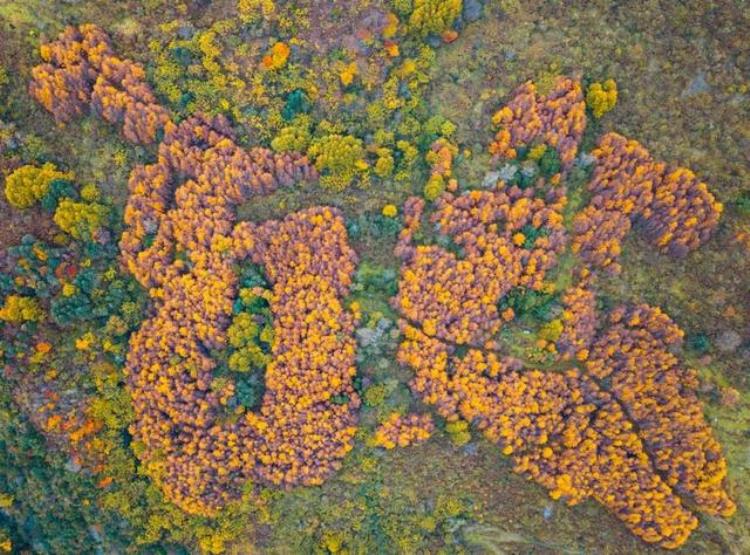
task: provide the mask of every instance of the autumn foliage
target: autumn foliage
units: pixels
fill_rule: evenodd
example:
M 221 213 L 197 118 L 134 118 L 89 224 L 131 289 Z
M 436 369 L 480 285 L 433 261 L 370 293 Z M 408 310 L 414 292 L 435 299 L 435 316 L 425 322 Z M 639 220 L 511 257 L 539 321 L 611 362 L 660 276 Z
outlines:
M 622 239 L 633 224 L 666 253 L 680 255 L 704 242 L 717 223 L 722 207 L 688 169 L 667 170 L 636 142 L 608 133 L 593 152 L 595 160 L 589 205 L 565 226 L 566 188 L 563 174 L 538 179 L 522 188 L 499 181 L 488 190 L 441 194 L 429 215 L 423 200 L 413 197 L 403 205 L 404 226 L 394 253 L 403 260 L 398 291 L 392 302 L 402 317 L 399 324 L 404 336 L 396 357 L 414 372 L 411 390 L 450 422 L 470 422 L 515 461 L 515 470 L 544 486 L 552 497 L 574 504 L 591 497 L 608 508 L 637 536 L 666 548 L 679 547 L 699 524 L 694 511 L 729 517 L 736 507 L 724 488 L 726 461 L 703 415 L 695 372 L 684 368 L 675 352 L 684 334 L 660 309 L 647 306 L 618 307 L 600 315 L 596 296 L 597 268 L 617 269 Z M 586 121 L 580 83 L 561 78 L 551 94 L 540 99 L 533 84 L 528 82 L 494 118 L 501 128 L 489 150 L 499 158 L 516 159 L 520 151 L 546 144 L 558 150 L 564 171 L 574 164 Z M 541 327 L 538 338 L 547 347 L 552 342 L 557 371 L 545 371 L 499 352 L 498 332 L 518 316 L 505 300 L 519 290 L 543 293 L 556 290 L 546 279 L 563 256 L 575 256 L 579 261 L 570 267 L 575 281 L 560 294 L 560 316 Z
M 190 513 L 209 515 L 237 496 L 241 485 L 249 479 L 280 485 L 319 484 L 333 471 L 351 448 L 359 400 L 350 383 L 354 375 L 354 317 L 340 304 L 350 285 L 356 257 L 349 246 L 341 215 L 335 208 L 313 208 L 259 226 L 245 222 L 235 225 L 234 207 L 244 200 L 316 175 L 305 159 L 291 154 L 277 155 L 263 149 L 244 150 L 235 145 L 224 120 L 192 118 L 177 126 L 169 126 L 156 163 L 134 169 L 130 182 L 131 193 L 124 217 L 128 226 L 120 244 L 124 263 L 143 285 L 150 288 L 154 311 L 132 338 L 127 361 L 128 384 L 134 401 L 136 421 L 131 433 L 144 446 L 140 456 L 149 475 L 159 484 L 168 498 Z M 226 381 L 217 387 L 211 376 L 216 364 L 207 351 L 224 347 L 238 285 L 235 266 L 246 259 L 262 266 L 273 288 L 252 291 L 268 300 L 273 317 L 272 361 L 265 370 L 266 390 L 259 411 L 250 413 L 239 407 L 224 417 L 235 391 L 234 382 Z
M 581 252 L 582 258 L 593 266 L 605 268 L 615 272 L 619 271 L 618 257 L 622 240 L 630 228 L 629 222 L 642 232 L 655 247 L 674 256 L 683 256 L 705 243 L 717 226 L 723 207 L 703 183 L 688 169 L 679 167 L 671 169 L 665 164 L 654 160 L 646 149 L 637 142 L 612 132 L 601 138 L 592 153 L 596 159 L 594 174 L 587 188 L 593 195 L 586 209 L 576 216 L 574 248 Z
M 525 83 L 492 119 L 498 130 L 488 149 L 495 159 L 536 163 L 540 173 L 531 179 L 459 193 L 452 169 L 457 147 L 444 138 L 433 141 L 425 157 L 431 169 L 424 199 L 413 197 L 383 215 L 404 221 L 394 253 L 401 262 L 398 289 L 390 304 L 400 314 L 398 361 L 413 370 L 412 392 L 447 421 L 446 431 L 467 442 L 469 423 L 514 460 L 516 470 L 545 487 L 551 497 L 574 505 L 590 497 L 605 506 L 641 539 L 670 549 L 682 545 L 698 523 L 695 511 L 729 517 L 736 508 L 724 488 L 726 462 L 701 410 L 696 373 L 684 367 L 677 355 L 684 333 L 665 313 L 648 305 L 599 310 L 596 293 L 597 269 L 618 273 L 622 242 L 631 228 L 639 230 L 662 252 L 679 257 L 705 243 L 717 225 L 723 207 L 692 171 L 655 161 L 644 147 L 615 133 L 604 134 L 591 154 L 594 165 L 585 208 L 570 215 L 565 177 L 576 165 L 586 123 L 586 104 L 579 80 L 559 77 L 548 94 L 540 95 L 534 82 Z M 236 222 L 237 205 L 300 181 L 320 178 L 322 185 L 341 191 L 368 167 L 361 139 L 333 133 L 311 140 L 312 163 L 297 153 L 238 147 L 226 118 L 193 116 L 176 125 L 156 102 L 140 65 L 115 57 L 105 34 L 95 26 L 83 24 L 40 50 L 45 63 L 34 68 L 31 92 L 61 124 L 84 112 L 89 103 L 107 121 L 121 125 L 125 138 L 136 143 L 160 142 L 155 163 L 135 167 L 131 174 L 120 251 L 123 265 L 149 293 L 149 315 L 130 340 L 125 371 L 134 409 L 133 446 L 145 472 L 175 504 L 190 514 L 212 516 L 237 497 L 246 481 L 283 486 L 322 484 L 352 448 L 360 399 L 354 388 L 357 313 L 344 308 L 357 261 L 339 209 L 317 206 L 265 223 Z M 573 258 L 574 281 L 559 291 L 559 316 L 543 324 L 537 338 L 557 370 L 548 371 L 499 353 L 499 333 L 519 316 L 507 300 L 514 295 L 556 293 L 555 273 L 563 257 Z M 390 449 L 427 440 L 435 427 L 429 415 L 391 413 L 375 432 L 371 444 Z M 215 376 L 217 352 L 233 346 L 230 370 L 246 372 L 265 364 L 265 391 L 256 410 L 237 402 L 236 382 Z M 416 2 L 409 24 L 422 35 L 446 31 L 460 12 L 461 3 Z M 93 233 L 105 215 L 71 201 L 55 216 L 63 230 Z M 263 299 L 270 322 L 263 336 L 250 313 L 235 314 L 237 296 Z M 2 312 L 9 321 L 39 320 L 38 308 L 20 297 L 8 298 Z M 249 262 L 263 268 L 269 287 L 240 288 L 238 269 Z M 286 43 L 278 42 L 262 62 L 269 71 L 284 67 L 291 52 Z M 603 113 L 616 98 L 609 88 L 596 111 Z M 378 170 L 386 176 L 393 168 L 387 152 Z
M 396 447 L 405 447 L 426 441 L 431 436 L 434 429 L 434 425 L 429 414 L 412 414 L 404 416 L 396 412 L 390 415 L 377 429 L 374 435 L 373 440 L 374 445 L 382 447 L 386 449 L 392 449 Z
M 509 103 L 494 114 L 493 123 L 499 128 L 494 141 L 490 146 L 490 153 L 502 158 L 516 158 L 518 147 L 531 145 L 535 140 L 547 143 L 557 151 L 564 167 L 570 168 L 578 152 L 578 147 L 586 126 L 585 103 L 580 82 L 574 79 L 559 77 L 551 92 L 545 96 L 540 96 L 534 83 L 530 81 L 518 88 Z
M 436 202 L 429 222 L 462 249 L 465 255 L 460 258 L 454 253 L 439 245 L 412 245 L 412 238 L 420 226 L 424 202 L 418 199 L 410 199 L 404 206 L 405 225 L 395 252 L 403 261 L 398 293 L 392 303 L 409 321 L 422 322 L 426 335 L 443 337 L 455 343 L 481 345 L 500 329 L 503 318 L 512 318 L 513 314 L 500 314 L 497 307 L 499 300 L 514 287 L 521 286 L 539 290 L 543 285 L 546 271 L 555 265 L 557 255 L 564 246 L 565 235 L 561 212 L 566 200 L 552 192 L 547 200 L 532 197 L 533 190 L 502 186 L 490 191 L 473 191 L 464 195 L 443 194 Z
M 460 419 L 474 422 L 488 439 L 503 446 L 503 453 L 514 457 L 516 471 L 527 475 L 548 489 L 553 499 L 564 499 L 572 505 L 590 496 L 609 508 L 638 536 L 666 547 L 679 547 L 697 525 L 697 519 L 679 498 L 684 494 L 708 514 L 732 515 L 734 506 L 721 485 L 727 468 L 719 446 L 703 417 L 701 405 L 696 396 L 697 381 L 691 371 L 681 369 L 675 356 L 666 349 L 682 333 L 668 319 L 652 317 L 660 314 L 657 308 L 637 307 L 629 321 L 637 330 L 627 331 L 622 324 L 611 327 L 596 338 L 588 338 L 593 326 L 589 322 L 575 323 L 562 342 L 561 351 L 576 350 L 589 360 L 583 368 L 573 367 L 559 374 L 525 368 L 519 360 L 506 358 L 485 347 L 472 347 L 460 357 L 456 348 L 467 343 L 458 333 L 463 323 L 447 315 L 438 325 L 400 321 L 405 338 L 398 352 L 399 361 L 415 370 L 411 390 L 450 421 Z M 648 313 L 651 331 L 638 329 L 638 315 Z M 572 292 L 569 303 L 586 305 L 585 292 Z M 611 314 L 612 322 L 620 322 L 627 311 L 620 309 Z M 593 340 L 595 344 L 590 358 L 585 347 Z M 604 385 L 607 377 L 613 385 Z
M 61 172 L 51 163 L 46 163 L 40 167 L 29 165 L 21 166 L 8 175 L 5 181 L 5 194 L 8 201 L 12 206 L 22 209 L 29 208 L 39 201 L 48 193 L 51 183 L 56 180 L 67 180 L 72 178 L 72 173 Z
M 610 327 L 595 340 L 587 366 L 588 371 L 599 380 L 611 379 L 611 392 L 620 400 L 625 411 L 638 427 L 645 446 L 652 455 L 655 467 L 664 474 L 669 484 L 692 499 L 701 511 L 714 515 L 728 516 L 734 512 L 735 506 L 721 484 L 728 470 L 720 446 L 702 416 L 701 405 L 696 394 L 699 385 L 696 373 L 683 367 L 670 349 L 681 344 L 684 333 L 661 309 L 640 305 L 629 309 L 619 308 L 609 315 Z
M 44 63 L 33 68 L 30 92 L 55 118 L 60 123 L 64 123 L 84 113 L 90 103 L 107 122 L 121 124 L 124 137 L 134 143 L 150 143 L 156 140 L 157 131 L 163 128 L 169 117 L 165 109 L 158 104 L 145 78 L 145 72 L 139 64 L 118 58 L 112 51 L 109 39 L 104 31 L 91 23 L 77 27 L 67 27 L 57 40 L 40 48 L 40 53 Z

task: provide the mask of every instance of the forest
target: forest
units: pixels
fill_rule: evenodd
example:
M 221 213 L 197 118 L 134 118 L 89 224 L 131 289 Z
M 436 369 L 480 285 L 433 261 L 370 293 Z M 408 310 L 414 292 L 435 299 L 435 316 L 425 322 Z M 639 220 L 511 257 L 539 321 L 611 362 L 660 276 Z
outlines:
M 750 552 L 750 73 L 750 8 L 741 0 L 624 3 L 544 0 L 4 0 L 0 13 L 0 553 L 327 554 L 641 553 L 740 554 Z

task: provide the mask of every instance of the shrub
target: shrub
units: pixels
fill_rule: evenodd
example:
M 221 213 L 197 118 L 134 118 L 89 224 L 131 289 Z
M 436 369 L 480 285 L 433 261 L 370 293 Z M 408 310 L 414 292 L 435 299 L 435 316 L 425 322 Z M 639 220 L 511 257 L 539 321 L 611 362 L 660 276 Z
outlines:
M 391 150 L 387 148 L 380 148 L 377 150 L 378 158 L 375 164 L 374 171 L 376 175 L 382 178 L 387 178 L 393 173 L 394 165 L 394 158 Z
M 445 190 L 445 185 L 444 180 L 442 176 L 438 174 L 433 174 L 428 181 L 424 188 L 423 194 L 425 198 L 429 201 L 433 201 L 437 199 Z
M 499 304 L 499 310 L 502 311 L 508 308 L 512 309 L 515 315 L 520 317 L 529 314 L 538 319 L 546 320 L 556 299 L 554 295 L 525 288 L 514 288 L 503 298 Z
M 541 339 L 552 342 L 556 342 L 562 334 L 563 330 L 563 325 L 561 319 L 555 319 L 542 326 L 538 334 Z
M 383 207 L 382 212 L 381 212 L 383 216 L 391 218 L 395 218 L 398 214 L 398 208 L 393 204 L 388 204 Z
M 600 118 L 606 113 L 612 110 L 616 105 L 618 94 L 616 83 L 613 79 L 608 79 L 602 83 L 596 82 L 591 84 L 587 90 L 586 97 L 586 104 L 596 118 Z
M 108 210 L 104 205 L 97 203 L 90 203 L 78 202 L 68 199 L 63 199 L 58 205 L 54 215 L 54 221 L 60 229 L 68 233 L 77 239 L 91 238 L 96 232 L 104 224 L 108 214 Z
M 93 319 L 93 307 L 89 298 L 85 295 L 80 293 L 69 296 L 64 296 L 56 298 L 51 302 L 50 311 L 51 316 L 54 322 L 60 326 L 70 325 L 77 321 L 83 321 Z
M 275 6 L 273 0 L 237 0 L 237 8 L 240 19 L 246 23 L 255 23 L 261 20 L 268 19 L 275 11 Z
M 310 125 L 310 118 L 306 115 L 298 115 L 292 120 L 291 124 L 282 128 L 279 133 L 271 142 L 272 149 L 277 152 L 304 152 L 307 148 L 311 140 Z
M 270 70 L 275 70 L 283 68 L 286 64 L 290 53 L 290 48 L 285 42 L 278 42 L 273 45 L 268 55 L 264 56 L 261 63 L 264 68 Z
M 546 148 L 543 155 L 540 158 L 538 162 L 541 174 L 548 178 L 560 172 L 562 164 L 558 152 L 552 148 Z
M 387 268 L 364 261 L 359 265 L 356 276 L 356 282 L 361 285 L 364 290 L 369 291 L 376 291 L 386 293 L 391 296 L 397 292 L 397 276 L 395 271 L 391 268 Z
M 44 313 L 37 300 L 31 297 L 29 297 L 12 294 L 6 297 L 3 307 L 0 310 L 0 320 L 13 323 L 18 323 L 30 321 L 39 321 L 43 319 Z
M 76 199 L 78 196 L 78 192 L 72 182 L 66 179 L 54 179 L 50 184 L 46 193 L 41 199 L 40 204 L 45 211 L 54 212 L 58 205 L 61 199 L 66 198 Z
M 429 34 L 440 34 L 448 30 L 461 13 L 463 5 L 462 0 L 413 0 L 413 8 L 409 20 L 409 26 L 421 36 L 425 36 Z
M 367 163 L 364 159 L 365 153 L 362 142 L 359 138 L 349 135 L 331 134 L 315 140 L 308 150 L 308 155 L 314 160 L 315 166 L 321 174 L 321 185 L 336 190 L 342 190 L 349 186 L 356 176 L 367 168 Z
M 289 121 L 299 114 L 309 112 L 312 107 L 311 103 L 306 93 L 301 89 L 296 89 L 287 96 L 285 105 L 282 111 L 282 117 L 285 121 Z
M 66 173 L 58 171 L 53 163 L 47 163 L 40 167 L 26 165 L 17 169 L 6 178 L 5 192 L 8 202 L 14 207 L 23 209 L 30 207 L 45 196 L 49 190 L 52 182 L 59 179 L 63 180 L 72 179 L 72 173 Z
M 711 348 L 711 342 L 709 338 L 706 334 L 702 333 L 695 334 L 689 334 L 687 342 L 688 346 L 700 354 L 703 355 L 709 352 Z

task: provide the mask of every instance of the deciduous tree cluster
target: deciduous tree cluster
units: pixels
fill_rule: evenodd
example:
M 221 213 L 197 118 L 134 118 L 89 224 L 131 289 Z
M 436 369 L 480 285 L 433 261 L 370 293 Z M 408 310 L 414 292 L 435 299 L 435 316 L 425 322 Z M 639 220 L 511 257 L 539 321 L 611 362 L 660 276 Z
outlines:
M 596 267 L 603 267 L 615 272 L 619 271 L 618 257 L 622 240 L 629 229 L 627 219 L 645 234 L 649 241 L 662 251 L 674 256 L 683 256 L 703 244 L 717 227 L 723 207 L 703 183 L 690 170 L 683 168 L 670 169 L 663 163 L 654 161 L 648 151 L 637 142 L 612 132 L 601 138 L 592 153 L 596 159 L 594 173 L 588 188 L 593 195 L 588 207 L 576 217 L 574 248 L 580 252 L 583 259 Z
M 695 396 L 694 383 L 677 384 L 678 373 L 663 386 L 655 383 L 657 363 L 633 378 L 634 370 L 622 372 L 621 367 L 636 367 L 643 362 L 620 345 L 607 349 L 620 330 L 612 329 L 602 335 L 604 358 L 596 359 L 603 369 L 619 377 L 610 388 L 597 381 L 597 371 L 584 372 L 576 367 L 559 374 L 524 368 L 518 360 L 503 358 L 493 352 L 473 348 L 460 357 L 453 345 L 424 333 L 424 327 L 400 321 L 405 338 L 398 352 L 399 361 L 416 371 L 411 386 L 414 392 L 450 421 L 460 419 L 474 422 L 488 439 L 501 445 L 504 454 L 513 456 L 516 471 L 524 473 L 548 489 L 551 497 L 575 504 L 589 496 L 611 509 L 638 537 L 668 548 L 680 546 L 699 522 L 678 496 L 684 493 L 699 504 L 699 509 L 712 514 L 731 515 L 735 508 L 722 486 L 727 465 L 702 415 L 701 406 Z M 665 345 L 654 339 L 651 352 L 667 353 Z M 635 402 L 642 412 L 634 415 L 629 407 Z
M 107 34 L 94 24 L 86 24 L 78 27 L 67 27 L 57 40 L 40 48 L 40 53 L 44 63 L 33 68 L 30 92 L 55 118 L 60 123 L 65 123 L 82 114 L 90 103 L 107 122 L 122 125 L 124 138 L 135 143 L 151 143 L 155 141 L 157 133 L 170 120 L 166 110 L 158 104 L 145 78 L 145 72 L 139 64 L 114 56 Z
M 462 0 L 414 0 L 412 11 L 409 18 L 409 26 L 422 36 L 425 36 L 431 33 L 437 34 L 441 34 L 448 30 L 461 13 L 463 2 Z
M 565 199 L 552 190 L 547 199 L 533 197 L 533 190 L 501 185 L 490 191 L 472 191 L 463 195 L 444 194 L 435 202 L 435 210 L 429 219 L 443 237 L 462 251 L 461 257 L 441 245 L 410 245 L 414 233 L 419 230 L 423 202 L 412 198 L 404 206 L 405 226 L 395 253 L 404 260 L 397 294 L 392 303 L 408 320 L 423 323 L 425 333 L 456 343 L 480 345 L 500 329 L 501 318 L 512 318 L 514 314 L 499 314 L 497 306 L 500 299 L 514 287 L 522 286 L 537 290 L 542 287 L 546 271 L 555 265 L 557 255 L 565 245 L 565 234 L 561 212 Z
M 566 359 L 573 357 L 580 361 L 586 360 L 589 355 L 589 350 L 597 330 L 598 322 L 596 307 L 596 296 L 590 284 L 583 280 L 581 282 L 566 290 L 562 297 L 563 311 L 561 317 L 563 328 L 562 332 L 556 341 L 557 350 Z
M 132 338 L 126 366 L 136 417 L 131 433 L 143 447 L 139 454 L 149 475 L 157 482 L 168 498 L 190 513 L 209 515 L 238 495 L 241 484 L 250 479 L 276 484 L 318 484 L 334 471 L 352 444 L 359 400 L 350 382 L 354 376 L 354 317 L 340 304 L 351 283 L 356 257 L 348 244 L 343 219 L 335 208 L 314 208 L 257 226 L 246 222 L 234 226 L 236 203 L 316 174 L 303 158 L 290 154 L 275 155 L 265 149 L 242 150 L 230 139 L 225 120 L 192 118 L 177 126 L 169 126 L 156 163 L 135 169 L 130 182 L 131 193 L 124 219 L 128 226 L 121 243 L 123 259 L 136 277 L 149 289 L 154 311 Z M 267 297 L 273 317 L 272 361 L 266 369 L 266 389 L 258 412 L 248 412 L 239 406 L 228 419 L 223 416 L 236 392 L 233 381 L 212 379 L 216 363 L 208 351 L 224 347 L 238 281 L 234 265 L 247 258 L 263 267 L 273 290 L 254 292 Z
M 694 371 L 684 369 L 674 352 L 684 333 L 659 309 L 646 306 L 612 309 L 605 319 L 597 314 L 594 267 L 616 268 L 622 238 L 632 223 L 642 225 L 652 241 L 675 256 L 702 243 L 715 225 L 722 208 L 688 170 L 668 171 L 636 143 L 609 133 L 594 152 L 596 167 L 589 189 L 595 194 L 585 210 L 572 218 L 573 238 L 569 238 L 563 225 L 566 194 L 564 174 L 551 175 L 549 188 L 542 177 L 526 182 L 524 189 L 500 181 L 490 190 L 441 195 L 427 215 L 425 201 L 411 198 L 402 209 L 404 224 L 394 253 L 403 260 L 394 308 L 400 312 L 403 337 L 397 360 L 414 371 L 411 390 L 450 422 L 470 422 L 516 462 L 515 469 L 547 488 L 552 499 L 565 499 L 570 505 L 591 497 L 607 507 L 639 537 L 667 548 L 679 547 L 698 524 L 692 508 L 713 515 L 729 516 L 736 509 L 723 486 L 727 467 L 719 445 L 704 418 Z M 554 109 L 538 98 L 533 84 L 527 83 L 495 119 L 503 125 L 491 150 L 501 157 L 516 158 L 518 149 L 539 141 L 556 147 L 564 166 L 572 164 L 585 123 L 579 84 L 561 79 L 552 95 Z M 537 315 L 546 322 L 538 329 L 539 343 L 557 348 L 558 372 L 545 372 L 524 361 L 498 354 L 500 324 L 517 316 L 513 307 L 528 304 L 519 300 L 555 290 L 544 278 L 568 246 L 585 264 L 561 269 L 574 272 L 574 285 L 563 292 L 559 300 L 560 317 L 554 319 L 547 307 Z
M 701 511 L 714 515 L 730 516 L 736 507 L 722 486 L 727 473 L 726 461 L 722 455 L 720 446 L 703 417 L 702 408 L 696 393 L 699 385 L 697 375 L 693 370 L 684 368 L 670 349 L 681 344 L 684 333 L 661 309 L 640 305 L 627 309 L 622 307 L 612 311 L 609 317 L 610 327 L 595 340 L 586 368 L 597 380 L 609 380 L 611 393 L 617 397 L 626 413 L 639 429 L 641 438 L 652 457 L 655 468 L 666 476 L 667 481 L 677 491 L 690 497 Z
M 16 208 L 22 209 L 31 207 L 37 202 L 42 200 L 48 193 L 52 184 L 57 180 L 66 181 L 72 179 L 73 174 L 60 171 L 51 163 L 46 163 L 40 167 L 29 165 L 21 166 L 8 175 L 5 181 L 5 194 L 9 203 Z
M 490 153 L 502 158 L 516 158 L 519 148 L 528 146 L 537 141 L 548 144 L 558 152 L 564 168 L 569 168 L 573 163 L 578 152 L 578 147 L 586 126 L 585 103 L 581 86 L 579 81 L 565 77 L 559 77 L 552 91 L 545 96 L 540 96 L 534 83 L 529 81 L 517 89 L 509 103 L 494 114 L 493 123 L 499 128 L 494 141 L 490 146 Z
M 386 449 L 392 449 L 396 447 L 405 447 L 426 441 L 431 436 L 434 429 L 434 424 L 429 414 L 411 414 L 404 416 L 395 411 L 378 427 L 374 435 L 373 440 L 374 445 L 382 447 Z

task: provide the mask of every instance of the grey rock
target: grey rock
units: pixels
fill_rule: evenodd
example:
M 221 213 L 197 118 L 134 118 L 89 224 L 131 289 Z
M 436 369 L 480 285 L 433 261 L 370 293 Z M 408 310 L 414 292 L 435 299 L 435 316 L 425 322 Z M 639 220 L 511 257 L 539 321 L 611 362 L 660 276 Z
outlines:
M 177 30 L 177 34 L 180 39 L 187 40 L 193 37 L 195 30 L 192 25 L 183 25 Z
M 500 178 L 501 173 L 497 171 L 492 171 L 485 174 L 484 178 L 481 185 L 484 188 L 490 188 L 494 186 Z
M 71 458 L 65 463 L 64 467 L 67 471 L 76 473 L 80 471 L 81 469 L 81 465 L 75 459 Z
M 521 170 L 525 177 L 532 177 L 538 173 L 538 167 L 535 163 L 528 161 L 530 162 L 523 162 Z
M 466 444 L 463 449 L 464 454 L 468 456 L 473 456 L 477 454 L 478 450 L 478 444 L 474 442 L 469 442 L 471 443 Z
M 545 520 L 550 520 L 552 517 L 554 512 L 554 508 L 552 504 L 550 504 L 545 506 L 543 510 L 543 516 Z
M 592 154 L 588 153 L 581 153 L 578 158 L 576 162 L 580 167 L 587 167 L 595 163 L 596 159 Z
M 360 328 L 356 330 L 356 334 L 358 342 L 361 346 L 366 347 L 371 345 L 377 342 L 381 334 L 380 335 L 377 331 L 370 328 Z
M 691 81 L 681 94 L 682 97 L 688 97 L 703 93 L 709 92 L 711 88 L 706 79 L 705 72 L 700 71 Z
M 500 168 L 498 177 L 502 180 L 506 182 L 512 180 L 518 170 L 518 166 L 511 164 L 507 164 Z
M 733 330 L 727 330 L 720 334 L 716 341 L 716 345 L 719 351 L 726 353 L 734 352 L 742 343 L 742 338 L 739 333 Z

